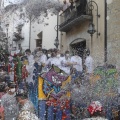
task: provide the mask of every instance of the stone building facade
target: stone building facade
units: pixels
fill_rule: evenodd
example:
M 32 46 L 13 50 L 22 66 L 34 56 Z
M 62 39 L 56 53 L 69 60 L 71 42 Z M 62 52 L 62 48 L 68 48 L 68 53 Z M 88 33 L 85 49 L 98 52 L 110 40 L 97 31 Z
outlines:
M 108 58 L 108 62 L 111 64 L 117 64 L 115 65 L 120 66 L 120 0 L 109 0 L 107 6 L 108 10 L 107 8 L 107 46 Z
M 118 68 L 120 65 L 120 27 L 120 0 L 93 0 L 94 1 L 97 3 L 98 7 L 98 14 L 100 14 L 100 16 L 98 19 L 98 31 L 100 34 L 100 36 L 96 37 L 96 33 L 93 34 L 93 36 L 92 41 L 90 36 L 87 32 L 89 23 L 89 20 L 83 22 L 76 25 L 77 26 L 73 25 L 73 26 L 70 30 L 66 32 L 62 32 L 61 37 L 61 49 L 63 49 L 63 51 L 72 49 L 71 48 L 70 45 L 75 39 L 82 38 L 85 40 L 86 40 L 86 48 L 89 48 L 91 52 L 91 54 L 95 61 L 95 66 L 104 64 L 105 56 L 104 57 L 105 53 L 105 1 L 107 2 L 107 18 L 106 16 L 107 22 L 107 59 L 107 63 L 116 65 Z M 97 25 L 96 22 L 96 6 L 94 6 L 93 15 L 93 22 L 95 26 L 95 30 Z
M 56 37 L 56 32 L 55 27 L 57 24 L 57 15 L 54 14 L 50 12 L 49 11 L 48 16 L 44 15 L 44 14 L 38 17 L 38 18 L 31 22 L 31 20 L 27 18 L 25 12 L 25 8 L 23 7 L 24 8 L 20 8 L 11 13 L 9 10 L 3 14 L 2 15 L 2 25 L 4 29 L 3 30 L 6 34 L 7 39 L 8 43 L 7 44 L 9 49 L 12 49 L 13 53 L 22 49 L 23 53 L 26 49 L 30 48 L 32 52 L 33 51 L 37 48 L 35 47 L 41 47 L 45 49 L 55 48 L 54 42 Z M 11 1 L 13 1 L 13 2 L 12 6 L 13 5 L 17 2 L 16 0 L 14 4 L 14 1 L 12 0 L 10 0 L 10 3 L 6 0 L 2 0 L 1 7 L 3 9 L 8 8 L 10 7 L 12 2 Z M 21 37 L 19 40 L 18 37 Z
M 105 9 L 105 1 L 103 0 L 93 0 L 92 4 L 94 7 L 93 11 L 92 9 L 93 19 L 93 24 L 95 25 L 95 29 L 96 31 L 91 38 L 90 34 L 87 33 L 89 25 L 89 24 L 91 21 L 90 17 L 87 13 L 83 14 L 82 15 L 80 19 L 79 17 L 71 22 L 69 22 L 70 20 L 67 21 L 67 25 L 66 23 L 62 28 L 60 25 L 60 30 L 62 33 L 61 38 L 61 42 L 62 46 L 61 48 L 63 51 L 68 50 L 72 51 L 70 50 L 74 49 L 75 44 L 77 44 L 78 48 L 82 54 L 82 58 L 83 56 L 85 48 L 86 49 L 90 49 L 91 53 L 91 55 L 93 58 L 95 62 L 95 67 L 99 65 L 103 65 L 104 63 L 104 44 L 105 38 L 104 34 L 105 28 L 105 15 L 104 17 Z M 89 5 L 91 0 L 87 0 L 87 4 L 86 8 Z M 100 15 L 100 17 L 98 16 L 97 18 L 97 5 L 98 7 L 98 15 Z M 97 36 L 98 33 L 100 33 L 101 34 Z M 60 24 L 63 25 L 64 23 Z M 98 25 L 97 23 L 98 20 Z

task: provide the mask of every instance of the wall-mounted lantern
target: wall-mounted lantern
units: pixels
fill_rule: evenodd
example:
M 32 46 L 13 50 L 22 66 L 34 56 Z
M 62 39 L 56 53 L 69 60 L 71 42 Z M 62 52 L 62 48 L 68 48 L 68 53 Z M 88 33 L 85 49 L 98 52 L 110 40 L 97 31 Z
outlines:
M 97 36 L 97 39 L 99 35 L 100 37 L 100 34 L 98 30 L 98 18 L 100 18 L 100 14 L 98 14 L 98 6 L 96 2 L 91 0 L 88 4 L 88 9 L 91 11 L 92 21 L 90 21 L 89 27 L 87 32 L 92 36 L 96 31 Z M 96 30 L 95 29 L 95 25 L 93 23 L 93 16 L 92 12 L 94 8 L 95 8 L 93 4 L 95 4 L 97 9 L 96 12 L 96 23 L 97 21 L 96 26 Z

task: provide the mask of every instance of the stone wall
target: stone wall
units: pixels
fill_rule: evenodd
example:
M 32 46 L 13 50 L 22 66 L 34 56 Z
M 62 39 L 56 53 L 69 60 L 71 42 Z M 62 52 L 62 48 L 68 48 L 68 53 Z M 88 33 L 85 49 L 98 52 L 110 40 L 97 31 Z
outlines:
M 84 21 L 84 22 L 77 25 L 78 26 L 73 26 L 71 30 L 66 33 L 66 38 L 63 40 L 63 37 L 62 40 L 65 41 L 64 44 L 62 41 L 64 51 L 65 50 L 69 50 L 70 48 L 70 43 L 76 39 L 78 38 L 82 38 L 86 39 L 86 48 L 89 48 L 91 52 L 91 56 L 93 57 L 95 65 L 95 67 L 99 65 L 103 65 L 104 63 L 104 0 L 93 0 L 97 3 L 98 7 L 98 14 L 100 14 L 100 17 L 98 19 L 98 33 L 100 33 L 100 36 L 97 37 L 97 32 L 96 32 L 93 34 L 93 38 L 91 40 L 90 34 L 87 33 L 88 28 L 89 24 L 89 21 Z M 96 18 L 97 20 L 96 14 L 97 8 L 93 2 L 94 7 L 93 14 L 93 22 L 95 26 L 96 31 L 97 30 L 97 22 Z
M 53 14 L 51 16 L 51 12 L 50 14 L 49 12 L 48 17 L 44 18 L 40 17 L 39 19 L 41 20 L 44 19 L 44 22 L 39 23 L 37 20 L 34 22 L 32 22 L 31 29 L 31 45 L 30 47 L 32 51 L 36 48 L 36 39 L 39 39 L 38 35 L 41 31 L 42 33 L 42 48 L 45 49 L 55 48 L 54 42 L 56 37 L 56 30 L 53 28 L 56 26 L 57 22 L 57 16 Z
M 116 64 L 117 66 L 119 65 L 120 67 L 120 0 L 109 0 L 108 3 L 107 7 L 108 6 L 107 12 L 108 16 L 107 14 L 107 34 L 108 34 L 107 39 L 108 43 L 107 41 L 108 45 L 107 43 L 108 55 L 108 63 L 112 64 Z

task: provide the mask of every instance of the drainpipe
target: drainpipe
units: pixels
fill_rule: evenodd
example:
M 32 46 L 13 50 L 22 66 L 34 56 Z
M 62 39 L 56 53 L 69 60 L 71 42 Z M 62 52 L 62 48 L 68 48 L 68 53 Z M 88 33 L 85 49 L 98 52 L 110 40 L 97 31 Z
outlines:
M 103 25 L 105 25 L 104 29 L 105 27 L 104 31 L 105 35 L 104 36 L 104 61 L 106 64 L 107 60 L 107 0 L 105 0 L 105 4 L 104 2 L 105 6 L 105 17 L 104 15 L 105 19 L 104 17 L 105 21 L 104 19 L 105 24 Z

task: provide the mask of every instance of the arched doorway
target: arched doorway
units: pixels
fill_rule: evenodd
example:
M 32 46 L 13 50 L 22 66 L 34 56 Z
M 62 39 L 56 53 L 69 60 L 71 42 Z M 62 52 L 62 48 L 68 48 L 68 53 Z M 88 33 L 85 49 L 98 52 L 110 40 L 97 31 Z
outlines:
M 79 55 L 82 59 L 84 59 L 84 55 L 86 47 L 86 39 L 82 38 L 78 38 L 74 40 L 70 43 L 70 49 L 73 54 L 75 50 L 77 50 Z

